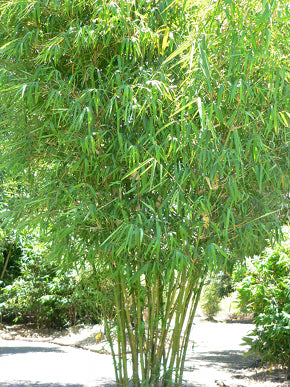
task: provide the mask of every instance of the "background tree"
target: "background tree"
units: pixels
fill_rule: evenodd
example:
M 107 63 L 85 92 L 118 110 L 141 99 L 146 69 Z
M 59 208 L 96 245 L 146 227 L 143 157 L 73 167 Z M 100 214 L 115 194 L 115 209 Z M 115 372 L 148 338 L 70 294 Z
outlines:
M 38 225 L 52 239 L 51 252 L 64 265 L 89 262 L 94 271 L 114 282 L 116 317 L 115 321 L 105 320 L 114 360 L 117 384 L 127 386 L 132 381 L 133 385 L 180 385 L 192 321 L 206 273 L 216 267 L 220 269 L 228 260 L 257 252 L 264 246 L 265 235 L 279 227 L 279 208 L 289 185 L 289 127 L 289 76 L 287 72 L 289 41 L 285 40 L 289 10 L 280 1 L 246 2 L 221 1 L 213 5 L 203 1 L 198 5 L 189 1 L 167 0 L 157 2 L 120 0 L 109 3 L 100 0 L 14 1 L 1 4 L 1 83 L 3 162 L 14 174 L 23 173 L 29 183 L 29 194 L 23 196 L 10 212 L 2 214 L 6 223 L 12 219 L 18 227 Z M 104 317 L 108 312 L 100 296 Z M 129 356 L 132 360 L 132 373 L 128 363 Z M 115 332 L 118 345 L 114 346 Z

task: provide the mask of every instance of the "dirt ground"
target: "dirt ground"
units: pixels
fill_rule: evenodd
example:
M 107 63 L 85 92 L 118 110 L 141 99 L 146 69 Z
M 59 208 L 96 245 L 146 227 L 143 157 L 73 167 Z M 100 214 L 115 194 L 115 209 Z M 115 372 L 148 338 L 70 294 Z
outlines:
M 290 385 L 286 380 L 286 370 L 279 368 L 271 368 L 265 365 L 263 366 L 252 357 L 244 357 L 247 348 L 241 345 L 242 339 L 254 326 L 248 322 L 237 321 L 233 322 L 226 321 L 218 322 L 207 321 L 199 317 L 195 321 L 192 331 L 185 365 L 184 378 L 184 385 L 190 387 L 247 387 L 251 386 L 258 387 L 285 387 Z M 96 335 L 102 334 L 102 327 L 98 325 L 92 326 L 77 326 L 61 332 L 35 329 L 31 326 L 16 325 L 10 326 L 0 324 L 0 338 L 7 340 L 22 340 L 55 344 L 80 348 L 96 352 L 108 357 L 109 345 L 103 338 L 96 343 Z

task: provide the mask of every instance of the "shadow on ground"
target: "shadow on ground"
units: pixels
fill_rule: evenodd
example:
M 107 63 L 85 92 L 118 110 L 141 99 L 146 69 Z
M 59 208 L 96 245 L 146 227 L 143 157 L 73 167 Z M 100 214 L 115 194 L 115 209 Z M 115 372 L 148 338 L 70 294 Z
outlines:
M 279 383 L 279 386 L 290 386 L 290 384 L 287 380 L 287 370 L 284 368 L 277 368 L 273 370 L 259 368 L 257 369 L 251 370 L 247 375 L 247 379 L 253 381 L 254 383 L 257 382 L 264 382 Z M 236 374 L 235 377 L 237 379 L 243 379 L 246 377 L 243 375 Z
M 87 385 L 85 384 L 75 384 L 67 383 L 69 384 L 55 383 L 46 383 L 26 381 L 12 381 L 14 382 L 5 383 L 7 382 L 1 383 L 1 387 L 87 387 Z M 103 384 L 102 382 L 101 387 L 116 387 L 116 384 L 107 384 L 109 383 Z
M 16 347 L 4 347 L 0 348 L 0 356 L 11 355 L 19 354 L 34 353 L 40 352 L 43 353 L 56 352 L 60 353 L 65 352 L 58 348 L 48 348 L 42 347 L 28 346 L 26 347 L 22 346 L 18 346 L 20 347 L 14 346 Z
M 208 368 L 209 367 L 221 368 L 226 366 L 229 371 L 236 371 L 240 369 L 247 368 L 252 366 L 254 361 L 252 356 L 246 357 L 243 356 L 244 351 L 236 350 L 231 351 L 229 350 L 222 351 L 202 352 L 193 353 L 192 356 L 187 356 L 186 363 L 190 363 L 195 365 L 194 369 L 202 367 L 206 364 Z M 185 371 L 191 371 L 193 367 L 185 366 Z
M 68 384 L 50 383 L 46 384 L 40 383 L 33 383 L 29 381 L 16 381 L 11 384 L 12 383 L 1 383 L 1 387 L 84 387 L 83 385 L 79 384 Z

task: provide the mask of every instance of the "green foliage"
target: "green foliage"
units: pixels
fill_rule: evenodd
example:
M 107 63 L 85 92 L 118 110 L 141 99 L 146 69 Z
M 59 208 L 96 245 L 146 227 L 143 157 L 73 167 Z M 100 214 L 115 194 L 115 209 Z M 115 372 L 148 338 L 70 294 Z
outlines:
M 87 263 L 100 275 L 104 274 L 113 288 L 118 337 L 118 353 L 112 346 L 117 382 L 125 386 L 129 383 L 127 342 L 133 366 L 132 385 L 153 385 L 159 380 L 165 385 L 180 385 L 191 326 L 200 292 L 208 270 L 221 269 L 227 260 L 260 252 L 267 234 L 280 228 L 279 213 L 289 187 L 289 43 L 288 37 L 289 7 L 279 0 L 246 2 L 242 1 L 196 2 L 179 0 L 106 2 L 102 0 L 76 1 L 11 0 L 2 2 L 0 8 L 0 67 L 1 165 L 24 180 L 26 189 L 1 215 L 5 225 L 12 224 L 18 228 L 39 226 L 51 241 L 50 252 L 67 268 L 74 262 Z M 111 316 L 111 310 L 106 303 L 101 303 L 103 316 Z M 142 317 L 145 310 L 149 310 L 148 324 Z M 99 286 L 96 293 L 101 294 L 103 289 Z
M 20 275 L 21 257 L 21 249 L 18 245 L 15 239 L 10 238 L 5 235 L 4 237 L 4 233 L 0 228 L 0 233 L 2 233 L 2 237 L 0 240 L 0 287 L 9 284 L 16 278 Z
M 285 241 L 265 250 L 261 256 L 257 256 L 248 261 L 248 269 L 243 280 L 238 288 L 239 292 L 240 305 L 245 311 L 254 313 L 255 328 L 244 341 L 251 346 L 249 353 L 254 353 L 260 356 L 263 360 L 290 366 L 290 354 L 289 350 L 290 346 L 290 227 L 285 228 Z
M 21 250 L 18 239 L 16 228 L 10 224 L 6 225 L 5 230 L 2 226 L 1 215 L 17 202 L 17 198 L 22 195 L 24 191 L 25 183 L 19 177 L 10 175 L 5 168 L 0 171 L 0 286 L 11 283 L 14 279 L 18 277 L 20 273 L 21 257 Z
M 71 294 L 74 288 L 74 281 L 66 275 L 61 275 L 58 273 L 54 276 L 47 274 L 47 266 L 44 272 L 33 273 L 29 270 L 22 271 L 22 276 L 15 280 L 12 284 L 5 287 L 0 296 L 0 309 L 3 321 L 26 322 L 33 322 L 39 327 L 61 328 L 72 324 L 76 322 L 76 315 L 75 306 L 71 301 Z
M 94 323 L 99 322 L 102 317 L 101 309 L 95 307 L 98 300 L 95 283 L 101 281 L 95 274 L 89 274 L 91 269 L 88 266 L 85 270 L 85 274 L 81 275 L 71 268 L 66 270 L 58 268 L 55 262 L 47 261 L 47 252 L 43 243 L 39 242 L 39 237 L 32 235 L 19 235 L 19 245 L 18 249 L 20 253 L 18 261 L 18 272 L 7 270 L 3 280 L 0 296 L 0 313 L 2 321 L 11 322 L 30 322 L 35 323 L 38 327 L 61 328 L 81 322 Z M 114 316 L 114 307 L 112 303 L 112 296 L 107 295 L 106 300 L 112 311 L 112 316 Z M 110 292 L 110 286 L 102 280 L 101 286 L 103 290 L 103 297 L 105 292 Z
M 220 304 L 221 298 L 219 290 L 219 285 L 216 279 L 211 279 L 208 284 L 205 285 L 201 298 L 201 308 L 203 312 L 207 318 L 212 319 L 220 310 Z
M 231 275 L 226 272 L 221 271 L 216 275 L 216 279 L 215 280 L 217 283 L 218 294 L 221 298 L 229 296 L 234 290 L 234 288 Z
M 220 305 L 220 301 L 234 291 L 233 285 L 230 275 L 220 270 L 214 277 L 213 273 L 207 280 L 204 288 L 202 292 L 200 305 L 203 312 L 207 318 L 212 319 L 221 309 Z

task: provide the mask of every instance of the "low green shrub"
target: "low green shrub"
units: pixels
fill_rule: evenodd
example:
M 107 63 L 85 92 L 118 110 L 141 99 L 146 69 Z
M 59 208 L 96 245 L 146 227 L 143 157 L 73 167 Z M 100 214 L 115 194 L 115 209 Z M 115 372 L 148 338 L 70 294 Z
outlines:
M 227 297 L 228 296 L 235 290 L 232 281 L 232 277 L 227 272 L 221 271 L 217 274 L 215 280 L 217 284 L 218 293 L 221 298 Z
M 244 339 L 246 344 L 250 345 L 249 355 L 251 352 L 265 361 L 275 364 L 280 364 L 290 367 L 290 262 L 290 227 L 284 229 L 285 237 L 287 239 L 271 248 L 267 248 L 261 256 L 256 256 L 248 261 L 248 267 L 244 278 L 238 286 L 239 298 L 239 302 L 241 310 L 248 313 L 254 313 L 255 329 Z
M 73 269 L 60 270 L 57 264 L 46 259 L 45 245 L 41 244 L 37 236 L 27 236 L 21 239 L 19 243 L 21 249 L 20 260 L 18 264 L 19 269 L 18 273 L 6 271 L 6 276 L 0 285 L 0 317 L 3 322 L 11 323 L 16 322 L 21 323 L 34 322 L 38 327 L 61 328 L 78 323 L 98 323 L 102 317 L 102 312 L 98 306 L 99 289 L 101 288 L 103 296 L 108 298 L 112 312 L 114 309 L 112 291 L 112 287 L 109 282 L 101 279 L 99 274 L 89 266 L 77 271 Z
M 215 278 L 211 278 L 205 286 L 202 293 L 200 305 L 203 312 L 207 318 L 212 319 L 220 310 L 220 301 L 221 301 L 219 281 Z
M 200 304 L 201 308 L 203 312 L 207 318 L 212 319 L 221 309 L 220 303 L 222 299 L 230 295 L 234 290 L 231 277 L 229 274 L 223 271 L 219 271 L 215 276 L 210 276 L 206 283 L 202 293 Z
M 2 320 L 9 322 L 36 322 L 38 326 L 57 327 L 63 326 L 73 321 L 73 314 L 74 306 L 71 301 L 70 297 L 73 292 L 75 285 L 75 279 L 71 273 L 62 273 L 58 271 L 56 266 L 51 262 L 46 262 L 44 255 L 45 251 L 42 245 L 35 239 L 29 238 L 21 248 L 21 265 L 19 274 L 9 285 L 3 286 L 0 296 L 0 311 L 2 316 Z

